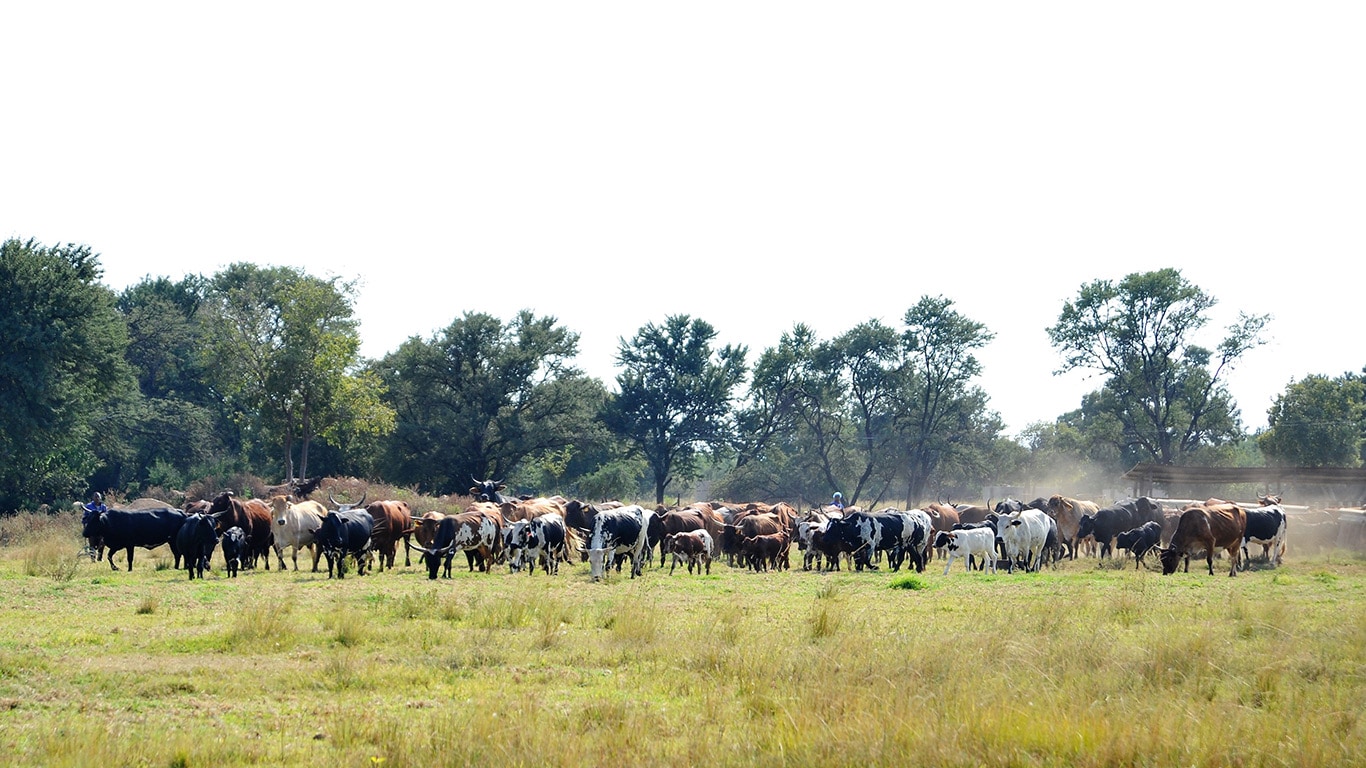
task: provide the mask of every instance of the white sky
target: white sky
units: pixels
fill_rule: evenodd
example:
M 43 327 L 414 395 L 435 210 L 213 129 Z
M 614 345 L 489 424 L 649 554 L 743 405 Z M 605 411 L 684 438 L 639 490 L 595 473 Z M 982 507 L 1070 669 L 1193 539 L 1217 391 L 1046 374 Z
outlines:
M 1239 310 L 1273 314 L 1269 344 L 1249 355 L 1229 380 L 1249 428 L 1265 426 L 1266 409 L 1287 384 L 1313 372 L 1334 376 L 1366 366 L 1360 305 L 1366 225 L 1366 6 L 1358 2 L 1287 3 L 907 2 L 468 2 L 6 3 L 0 11 L 0 237 L 91 245 L 115 290 L 148 277 L 214 273 L 237 260 L 296 267 L 358 281 L 363 355 L 378 358 L 412 335 L 427 338 L 469 310 L 509 319 L 526 307 L 581 334 L 580 367 L 613 386 L 618 340 L 679 312 L 708 320 L 724 342 L 749 345 L 751 362 L 800 321 L 828 339 L 874 316 L 894 326 L 922 295 L 943 295 L 995 333 L 980 382 L 1011 433 L 1074 408 L 1099 380 L 1051 374 L 1061 363 L 1045 332 L 1083 283 L 1171 266 L 1221 301 L 1203 342 L 1212 347 Z

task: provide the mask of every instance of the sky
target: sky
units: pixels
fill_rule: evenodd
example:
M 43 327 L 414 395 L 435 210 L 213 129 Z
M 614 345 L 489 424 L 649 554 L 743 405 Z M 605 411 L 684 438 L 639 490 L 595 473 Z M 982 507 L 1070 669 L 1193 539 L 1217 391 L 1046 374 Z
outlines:
M 720 344 L 747 345 L 751 362 L 800 322 L 829 339 L 873 318 L 896 327 L 922 296 L 941 296 L 996 335 L 979 353 L 982 386 L 1010 435 L 1074 409 L 1102 381 L 1092 373 L 1053 374 L 1063 362 L 1045 332 L 1084 284 L 1170 267 L 1219 301 L 1198 341 L 1212 349 L 1240 312 L 1272 315 L 1265 339 L 1226 379 L 1249 430 L 1266 426 L 1266 411 L 1293 380 L 1363 369 L 1361 288 L 1366 270 L 1366 6 L 1360 3 L 1100 2 L 391 2 L 84 3 L 55 1 L 1 7 L 0 238 L 90 245 L 115 291 L 148 278 L 214 274 L 235 261 L 290 267 L 354 282 L 363 356 L 377 359 L 412 337 L 429 338 L 469 311 L 509 320 L 526 308 L 580 334 L 578 366 L 613 387 L 620 341 L 680 313 L 709 322 Z

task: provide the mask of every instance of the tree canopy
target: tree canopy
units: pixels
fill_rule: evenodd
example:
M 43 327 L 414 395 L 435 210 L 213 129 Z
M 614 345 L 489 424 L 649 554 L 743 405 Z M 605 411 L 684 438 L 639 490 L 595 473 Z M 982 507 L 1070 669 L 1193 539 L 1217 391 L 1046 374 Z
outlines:
M 0 282 L 8 292 L 0 312 L 0 405 L 0 511 L 33 508 L 56 497 L 85 498 L 85 483 L 98 467 L 98 452 L 107 439 L 107 417 L 132 393 L 132 376 L 123 356 L 128 343 L 126 327 L 115 308 L 114 294 L 98 282 L 101 275 L 97 257 L 89 247 L 72 245 L 48 247 L 31 240 L 10 239 L 0 245 Z
M 1101 279 L 1082 286 L 1076 299 L 1066 302 L 1056 324 L 1048 329 L 1050 340 L 1064 357 L 1060 373 L 1080 368 L 1098 370 L 1107 377 L 1100 391 L 1085 404 L 1098 419 L 1112 419 L 1118 428 L 1115 439 L 1126 460 L 1170 464 L 1183 462 L 1200 449 L 1238 438 L 1242 432 L 1237 407 L 1227 389 L 1225 376 L 1246 352 L 1264 343 L 1261 334 L 1270 316 L 1242 314 L 1213 352 L 1192 342 L 1194 335 L 1208 323 L 1207 314 L 1217 300 L 1186 280 L 1177 269 L 1164 269 L 1152 272 L 1130 274 L 1117 283 Z
M 1277 397 L 1268 414 L 1268 429 L 1258 436 L 1258 444 L 1265 456 L 1276 463 L 1289 466 L 1350 467 L 1360 466 L 1366 434 L 1366 378 L 1359 374 L 1347 373 L 1335 378 L 1313 374 L 1289 385 L 1284 393 Z
M 716 351 L 712 346 L 717 333 L 707 322 L 684 315 L 669 316 L 662 325 L 645 324 L 630 342 L 622 339 L 616 360 L 622 371 L 617 377 L 618 394 L 610 400 L 603 414 L 607 427 L 626 440 L 645 458 L 653 477 L 657 504 L 663 502 L 667 487 L 674 481 L 692 477 L 697 469 L 696 460 L 700 449 L 725 447 L 733 438 L 732 405 L 733 394 L 745 375 L 745 348 L 728 345 Z

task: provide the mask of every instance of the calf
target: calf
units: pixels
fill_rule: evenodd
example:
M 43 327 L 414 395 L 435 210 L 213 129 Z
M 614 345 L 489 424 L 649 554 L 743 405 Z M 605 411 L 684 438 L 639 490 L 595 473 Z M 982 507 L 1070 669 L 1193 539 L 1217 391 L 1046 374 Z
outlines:
M 245 530 L 239 526 L 233 526 L 223 533 L 221 541 L 222 550 L 225 560 L 225 568 L 230 578 L 237 578 L 238 570 L 244 567 L 249 553 L 250 546 Z
M 782 570 L 788 567 L 788 555 L 790 539 L 785 532 L 745 537 L 740 547 L 745 563 L 755 571 L 767 571 L 770 567 L 776 570 Z
M 202 514 L 195 514 L 187 517 L 177 533 L 177 544 L 184 561 L 190 580 L 204 577 L 204 571 L 218 542 L 218 537 L 215 519 Z
M 549 512 L 529 520 L 519 532 L 519 553 L 524 559 L 529 575 L 534 574 L 536 563 L 540 563 L 547 575 L 557 575 L 560 562 L 569 562 L 571 551 L 578 551 L 580 541 L 576 531 L 568 526 L 561 514 Z
M 704 529 L 668 534 L 665 540 L 665 549 L 673 554 L 673 561 L 670 566 L 670 574 L 674 573 L 674 569 L 681 561 L 686 564 L 689 574 L 693 574 L 694 566 L 700 576 L 704 570 L 709 575 L 713 552 L 713 540 L 710 534 Z
M 994 529 L 982 527 L 938 532 L 934 543 L 935 548 L 942 549 L 949 553 L 943 574 L 948 575 L 954 556 L 964 558 L 965 569 L 970 570 L 969 559 L 974 556 L 986 563 L 986 570 L 995 574 L 996 556 L 996 538 Z
M 1160 548 L 1162 533 L 1162 525 L 1153 521 L 1148 521 L 1142 525 L 1119 534 L 1116 540 L 1116 548 L 1127 550 L 1136 557 L 1136 571 L 1142 566 L 1144 555 L 1152 549 Z

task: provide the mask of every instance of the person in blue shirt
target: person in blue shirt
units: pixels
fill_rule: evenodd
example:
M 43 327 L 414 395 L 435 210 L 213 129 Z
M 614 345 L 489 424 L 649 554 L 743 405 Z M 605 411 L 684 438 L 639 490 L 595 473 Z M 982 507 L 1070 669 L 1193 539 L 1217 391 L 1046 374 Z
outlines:
M 837 491 L 833 495 L 831 505 L 838 509 L 843 510 L 845 506 L 843 498 L 841 493 Z
M 103 513 L 108 510 L 107 506 L 103 504 L 101 493 L 96 492 L 92 494 L 91 501 L 83 506 L 85 512 Z

